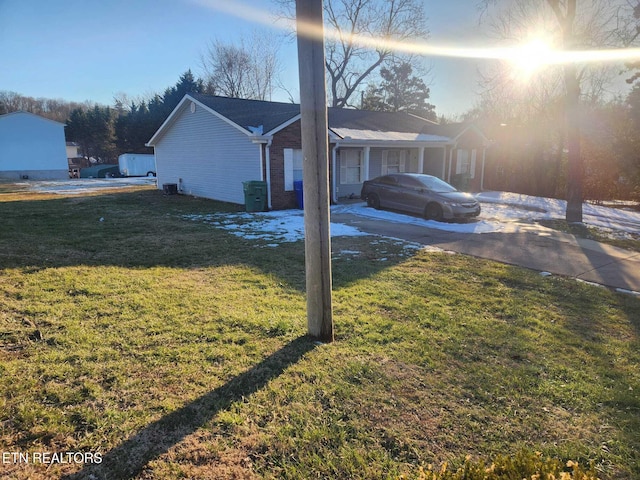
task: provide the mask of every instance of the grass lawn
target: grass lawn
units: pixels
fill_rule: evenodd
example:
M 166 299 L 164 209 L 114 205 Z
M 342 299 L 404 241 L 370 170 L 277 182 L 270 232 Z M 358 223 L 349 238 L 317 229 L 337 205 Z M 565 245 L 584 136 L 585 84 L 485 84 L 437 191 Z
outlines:
M 5 184 L 0 191 L 0 438 L 1 478 L 215 479 L 220 478 L 350 479 L 427 478 L 447 461 L 449 472 L 477 460 L 490 465 L 498 456 L 554 458 L 563 467 L 569 459 L 594 470 L 603 479 L 640 479 L 640 299 L 560 278 L 545 278 L 531 271 L 461 255 L 412 250 L 396 241 L 372 237 L 335 238 L 333 264 L 336 343 L 319 346 L 306 336 L 303 242 L 268 246 L 262 241 L 239 238 L 214 226 L 185 219 L 185 215 L 235 210 L 233 206 L 181 196 L 165 196 L 150 187 L 102 194 L 66 197 L 15 191 Z M 42 455 L 58 453 L 74 461 L 44 461 Z
M 592 227 L 585 224 L 569 224 L 564 220 L 541 220 L 538 223 L 549 228 L 572 234 L 576 237 L 589 239 L 608 244 L 617 247 L 640 252 L 640 233 L 630 233 L 626 232 L 622 235 L 617 235 L 614 233 L 596 227 Z

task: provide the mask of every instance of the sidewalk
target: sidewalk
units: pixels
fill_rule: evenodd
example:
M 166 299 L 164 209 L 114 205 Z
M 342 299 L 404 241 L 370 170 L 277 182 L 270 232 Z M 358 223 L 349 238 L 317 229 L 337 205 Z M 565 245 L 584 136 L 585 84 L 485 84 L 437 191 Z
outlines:
M 596 283 L 613 288 L 640 292 L 640 253 L 614 247 L 590 240 L 577 238 L 572 235 L 559 232 L 493 233 L 478 234 L 458 233 L 426 228 L 421 226 L 369 219 L 348 213 L 332 215 L 332 221 L 353 226 L 365 232 L 437 247 L 447 250 L 502 262 Z

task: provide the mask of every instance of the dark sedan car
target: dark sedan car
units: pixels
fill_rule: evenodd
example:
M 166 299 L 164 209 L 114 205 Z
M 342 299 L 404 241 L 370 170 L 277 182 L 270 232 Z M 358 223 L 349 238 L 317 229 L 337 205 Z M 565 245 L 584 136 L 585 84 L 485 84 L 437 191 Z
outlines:
M 437 220 L 476 217 L 480 214 L 481 208 L 476 199 L 468 193 L 459 192 L 452 186 L 436 177 L 423 174 L 400 173 L 381 176 L 363 183 L 361 198 L 366 201 L 369 206 L 377 209 L 384 208 L 399 210 L 422 215 L 428 220 Z

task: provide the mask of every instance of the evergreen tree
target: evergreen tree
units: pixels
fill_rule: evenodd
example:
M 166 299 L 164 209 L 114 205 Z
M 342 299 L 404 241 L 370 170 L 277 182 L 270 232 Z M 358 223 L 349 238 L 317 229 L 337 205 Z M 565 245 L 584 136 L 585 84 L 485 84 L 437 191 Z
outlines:
M 93 158 L 99 163 L 114 163 L 116 159 L 116 153 L 115 116 L 111 108 L 96 105 L 91 109 L 86 110 L 78 108 L 72 111 L 69 118 L 66 129 L 66 136 L 67 140 L 77 142 L 80 146 L 81 154 L 86 158 Z
M 115 123 L 116 141 L 117 148 L 120 153 L 151 153 L 152 149 L 145 145 L 182 99 L 186 93 L 201 93 L 204 89 L 202 79 L 196 79 L 190 69 L 180 76 L 178 81 L 174 86 L 166 88 L 162 96 L 157 94 L 147 102 L 136 103 L 132 102 L 128 109 L 122 108 Z
M 411 64 L 407 62 L 392 64 L 389 68 L 382 68 L 380 74 L 382 81 L 379 87 L 369 85 L 362 102 L 362 108 L 381 111 L 407 111 L 431 120 L 436 121 L 435 106 L 427 102 L 431 92 L 422 79 L 412 74 L 413 70 Z

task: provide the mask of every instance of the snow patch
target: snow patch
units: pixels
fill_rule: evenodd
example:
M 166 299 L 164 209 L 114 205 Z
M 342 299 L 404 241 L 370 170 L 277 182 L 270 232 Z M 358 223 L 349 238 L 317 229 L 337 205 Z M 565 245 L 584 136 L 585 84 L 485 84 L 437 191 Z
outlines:
M 251 213 L 217 213 L 202 215 L 183 215 L 185 219 L 207 223 L 226 230 L 239 237 L 252 240 L 262 239 L 271 242 L 266 246 L 276 246 L 282 242 L 295 242 L 304 239 L 304 213 L 299 210 L 286 210 L 282 211 Z M 330 233 L 332 237 L 346 236 L 351 237 L 369 235 L 353 227 L 337 223 L 330 223 Z
M 446 231 L 461 233 L 505 233 L 536 232 L 541 235 L 548 234 L 554 230 L 535 223 L 544 220 L 564 220 L 566 210 L 566 201 L 506 192 L 483 192 L 474 195 L 482 206 L 482 213 L 478 218 L 460 222 L 444 222 L 428 221 L 419 217 L 400 213 L 374 209 L 366 206 L 364 202 L 336 206 L 332 207 L 332 213 L 347 213 L 367 218 L 414 225 Z M 583 223 L 589 226 L 598 228 L 612 236 L 620 238 L 631 238 L 640 235 L 640 212 L 583 203 Z
M 524 220 L 533 221 L 559 219 L 564 219 L 566 210 L 566 200 L 544 198 L 508 192 L 483 192 L 474 196 L 481 202 L 483 211 L 480 218 L 492 218 L 504 220 L 520 221 Z M 628 233 L 638 235 L 640 234 L 640 212 L 584 203 L 583 208 L 583 224 L 603 229 L 610 232 Z
M 95 178 L 79 179 L 71 179 L 55 181 L 45 181 L 23 182 L 16 184 L 28 188 L 32 191 L 43 193 L 64 194 L 71 194 L 78 195 L 86 193 L 91 193 L 108 189 L 114 189 L 145 185 L 156 185 L 156 179 L 152 177 L 129 177 L 125 178 L 109 178 L 99 179 Z
M 616 292 L 631 295 L 640 298 L 640 292 L 638 292 L 621 288 L 616 288 Z

